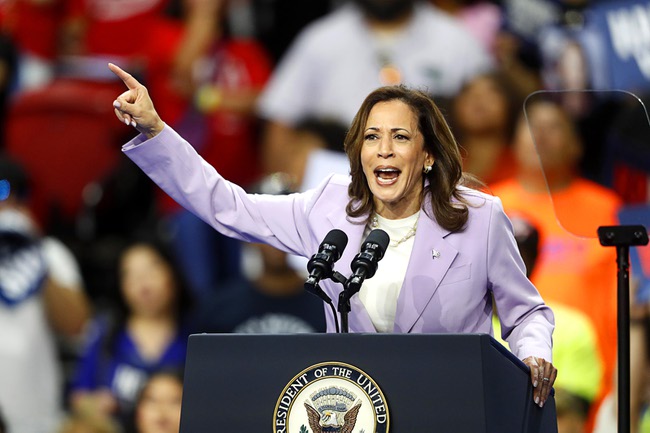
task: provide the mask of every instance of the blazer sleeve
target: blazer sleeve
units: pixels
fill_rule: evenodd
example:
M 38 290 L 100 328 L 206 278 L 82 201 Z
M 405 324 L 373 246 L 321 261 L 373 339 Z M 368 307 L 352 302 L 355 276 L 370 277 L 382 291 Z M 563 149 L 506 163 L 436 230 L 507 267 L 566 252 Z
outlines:
M 525 266 L 520 254 L 515 240 L 511 222 L 504 213 L 500 200 L 496 196 L 492 206 L 488 234 L 488 246 L 487 263 L 489 286 L 494 296 L 498 315 L 502 326 L 502 338 L 508 342 L 513 353 L 521 360 L 533 355 L 552 362 L 552 335 L 554 328 L 554 316 L 550 308 L 545 304 L 537 290 L 527 277 L 525 271 Z
M 137 165 L 163 190 L 182 206 L 192 212 L 224 235 L 244 241 L 265 243 L 289 253 L 305 256 L 314 247 L 308 221 L 308 215 L 319 192 L 318 188 L 308 192 L 283 196 L 256 194 L 248 194 L 240 187 L 226 180 L 196 152 L 194 148 L 170 127 L 166 125 L 163 131 L 148 141 L 144 135 L 139 135 L 122 147 L 123 152 Z

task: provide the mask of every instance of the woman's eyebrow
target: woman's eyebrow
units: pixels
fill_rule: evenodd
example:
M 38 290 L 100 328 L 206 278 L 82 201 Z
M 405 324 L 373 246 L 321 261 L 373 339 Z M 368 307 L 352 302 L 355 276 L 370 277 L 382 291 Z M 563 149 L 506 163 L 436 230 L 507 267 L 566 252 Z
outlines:
M 398 127 L 394 128 L 391 128 L 390 130 L 391 132 L 404 131 L 405 131 L 409 133 L 411 132 L 406 128 Z M 379 131 L 380 129 L 381 128 L 375 127 L 369 127 L 364 131 Z

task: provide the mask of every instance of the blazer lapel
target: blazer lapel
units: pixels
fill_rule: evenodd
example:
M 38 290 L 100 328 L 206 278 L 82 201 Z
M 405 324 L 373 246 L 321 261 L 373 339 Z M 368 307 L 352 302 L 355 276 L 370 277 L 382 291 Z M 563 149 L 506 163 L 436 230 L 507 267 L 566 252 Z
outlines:
M 421 210 L 414 243 L 405 278 L 398 300 L 395 322 L 394 333 L 409 333 L 417 319 L 421 316 L 437 290 L 441 281 L 457 255 L 458 251 L 444 239 L 450 232 L 440 227 Z

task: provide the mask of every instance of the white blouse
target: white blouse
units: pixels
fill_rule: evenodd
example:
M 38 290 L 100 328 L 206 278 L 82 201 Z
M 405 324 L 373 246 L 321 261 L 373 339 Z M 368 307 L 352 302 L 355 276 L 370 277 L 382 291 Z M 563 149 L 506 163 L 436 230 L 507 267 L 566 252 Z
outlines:
M 411 230 L 415 231 L 419 216 L 419 212 L 405 219 L 390 220 L 377 215 L 378 227 L 367 227 L 367 232 L 374 228 L 379 228 L 385 231 L 390 237 L 390 242 L 384 256 L 380 261 L 375 275 L 371 278 L 364 281 L 359 293 L 360 300 L 366 309 L 377 332 L 386 333 L 393 331 L 396 312 L 397 302 L 405 276 L 414 242 L 414 236 L 408 234 Z M 406 240 L 404 236 L 409 236 Z

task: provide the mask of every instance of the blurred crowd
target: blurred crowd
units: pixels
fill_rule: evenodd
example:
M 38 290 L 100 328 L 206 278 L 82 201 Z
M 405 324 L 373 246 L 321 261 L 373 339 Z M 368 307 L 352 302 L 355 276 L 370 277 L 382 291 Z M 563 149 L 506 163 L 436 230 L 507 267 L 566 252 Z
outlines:
M 555 395 L 560 433 L 607 433 L 616 431 L 616 266 L 614 249 L 600 246 L 595 228 L 622 223 L 650 225 L 650 126 L 643 102 L 650 93 L 650 70 L 646 58 L 650 45 L 650 1 L 644 0 L 126 0 L 0 0 L 0 178 L 10 181 L 10 195 L 0 201 L 0 433 L 178 433 L 187 336 L 193 332 L 254 333 L 325 332 L 323 302 L 303 290 L 305 263 L 267 246 L 240 243 L 224 237 L 167 197 L 120 153 L 120 146 L 135 135 L 133 128 L 116 122 L 111 102 L 125 90 L 105 66 L 113 61 L 145 83 L 163 120 L 183 135 L 216 170 L 251 193 L 288 194 L 315 186 L 328 172 L 349 172 L 341 144 L 354 114 L 368 92 L 382 85 L 404 84 L 430 93 L 443 110 L 462 149 L 464 168 L 481 182 L 476 186 L 502 198 L 530 277 L 555 313 L 554 362 L 559 371 Z M 632 432 L 650 432 L 650 394 L 648 344 L 650 292 L 650 248 L 631 248 Z

